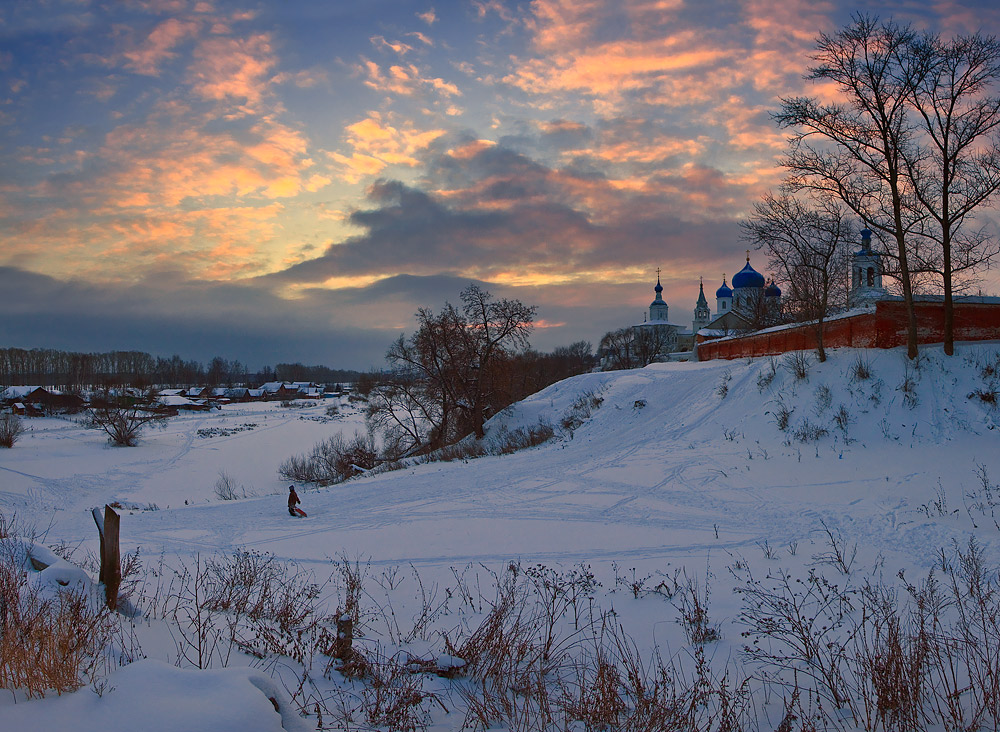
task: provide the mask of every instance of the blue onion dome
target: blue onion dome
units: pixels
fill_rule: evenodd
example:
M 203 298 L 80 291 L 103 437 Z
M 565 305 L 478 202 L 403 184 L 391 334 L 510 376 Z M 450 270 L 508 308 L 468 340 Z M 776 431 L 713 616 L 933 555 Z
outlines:
M 726 281 L 725 275 L 724 274 L 723 282 L 722 286 L 716 291 L 716 298 L 728 298 L 733 296 L 733 291 L 727 286 Z
M 748 288 L 765 288 L 765 280 L 763 275 L 754 270 L 748 261 L 743 269 L 733 277 L 733 289 Z
M 773 278 L 770 283 L 765 290 L 765 297 L 781 297 L 781 292 L 780 288 L 776 285 Z
M 662 293 L 663 289 L 662 285 L 660 284 L 660 280 L 658 275 L 656 287 L 655 285 L 654 290 L 656 292 L 658 296 Z

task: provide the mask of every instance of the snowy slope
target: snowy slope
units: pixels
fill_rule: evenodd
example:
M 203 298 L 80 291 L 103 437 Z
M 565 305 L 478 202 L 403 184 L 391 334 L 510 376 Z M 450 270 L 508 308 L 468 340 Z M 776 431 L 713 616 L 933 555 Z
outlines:
M 164 432 L 149 432 L 138 449 L 107 449 L 98 434 L 60 420 L 32 420 L 34 429 L 12 450 L 0 451 L 0 511 L 26 516 L 48 531 L 47 540 L 96 549 L 96 536 L 87 508 L 112 500 L 153 510 L 128 511 L 122 521 L 122 551 L 139 548 L 144 557 L 225 554 L 239 547 L 267 552 L 322 573 L 338 555 L 368 561 L 374 574 L 412 565 L 426 583 L 449 587 L 454 569 L 472 565 L 497 570 L 510 561 L 559 567 L 590 564 L 623 622 L 642 647 L 680 648 L 684 641 L 669 603 L 654 605 L 621 592 L 623 577 L 658 577 L 680 569 L 712 586 L 714 612 L 725 639 L 714 650 L 722 660 L 736 654 L 740 635 L 731 625 L 740 610 L 726 567 L 738 560 L 761 571 L 784 563 L 801 567 L 825 551 L 828 531 L 857 547 L 856 567 L 867 573 L 923 572 L 935 564 L 940 550 L 976 536 L 992 561 L 1000 563 L 1000 531 L 976 504 L 978 470 L 1000 482 L 1000 435 L 997 406 L 975 395 L 995 390 L 998 344 L 960 345 L 956 358 L 946 359 L 937 348 L 925 348 L 916 369 L 897 351 L 833 350 L 824 365 L 811 360 L 806 379 L 797 379 L 784 360 L 660 364 L 633 371 L 584 375 L 553 385 L 490 420 L 488 437 L 543 421 L 556 427 L 557 438 L 544 445 L 507 456 L 421 465 L 318 490 L 299 488 L 309 519 L 300 521 L 287 516 L 277 466 L 339 428 L 351 433 L 363 424 L 356 411 L 334 422 L 322 420 L 322 405 L 294 411 L 270 405 L 224 407 L 222 412 L 174 419 Z M 221 469 L 261 496 L 227 503 L 214 498 L 210 488 Z M 199 436 L 198 430 L 252 424 L 254 428 L 212 437 Z M 456 721 L 441 718 L 434 729 L 452 729 Z M 782 411 L 789 415 L 787 429 L 779 429 Z M 859 363 L 872 375 L 858 378 Z

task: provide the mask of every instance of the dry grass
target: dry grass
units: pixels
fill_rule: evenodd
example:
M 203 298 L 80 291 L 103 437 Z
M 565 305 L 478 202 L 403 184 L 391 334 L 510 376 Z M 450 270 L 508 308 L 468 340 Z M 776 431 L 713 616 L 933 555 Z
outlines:
M 26 547 L 35 537 L 18 526 L 16 522 L 0 514 L 0 687 L 23 692 L 29 698 L 40 698 L 53 691 L 58 694 L 74 691 L 86 683 L 114 632 L 115 618 L 96 597 L 82 589 L 68 588 L 49 595 L 29 580 L 29 572 L 26 568 Z

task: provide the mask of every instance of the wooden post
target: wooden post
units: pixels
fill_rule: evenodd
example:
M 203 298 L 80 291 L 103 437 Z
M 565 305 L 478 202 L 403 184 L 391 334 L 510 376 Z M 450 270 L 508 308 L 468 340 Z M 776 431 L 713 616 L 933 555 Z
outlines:
M 112 610 L 116 610 L 121 579 L 121 571 L 119 537 L 120 533 L 120 517 L 110 506 L 106 505 L 103 517 L 97 507 L 92 510 L 92 514 L 98 529 L 100 541 L 100 560 L 99 582 L 105 585 L 107 606 Z
M 104 567 L 104 579 L 106 590 L 107 606 L 112 610 L 116 610 L 118 599 L 118 594 L 121 582 L 121 568 L 119 538 L 120 532 L 120 517 L 111 507 L 105 505 L 105 538 L 102 559 Z
M 337 617 L 337 637 L 334 648 L 334 657 L 345 661 L 349 659 L 353 652 L 352 644 L 353 642 L 353 622 L 352 618 L 349 614 L 345 613 Z
M 105 579 L 105 543 L 104 518 L 99 508 L 92 508 L 92 515 L 99 533 L 99 540 L 100 544 L 99 551 L 100 564 L 99 575 L 99 582 L 104 585 Z

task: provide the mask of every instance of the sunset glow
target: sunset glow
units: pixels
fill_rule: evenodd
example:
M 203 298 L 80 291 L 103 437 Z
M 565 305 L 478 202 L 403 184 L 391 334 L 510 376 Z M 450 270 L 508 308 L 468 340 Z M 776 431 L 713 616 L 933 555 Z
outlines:
M 743 260 L 738 223 L 759 197 L 780 182 L 785 136 L 770 119 L 781 98 L 805 93 L 827 100 L 833 91 L 803 80 L 817 34 L 836 31 L 857 10 L 951 34 L 1000 31 L 1000 12 L 989 2 L 882 3 L 644 0 L 497 0 L 243 3 L 236 0 L 101 3 L 94 0 L 12 1 L 0 7 L 0 286 L 5 312 L 0 345 L 94 351 L 130 348 L 203 359 L 219 354 L 258 365 L 280 358 L 363 369 L 380 363 L 386 347 L 419 307 L 439 308 L 475 279 L 494 294 L 538 305 L 539 326 L 531 345 L 542 350 L 584 339 L 596 343 L 605 331 L 631 323 L 650 299 L 659 266 L 672 316 L 689 321 L 702 275 L 707 289 Z M 996 232 L 997 209 L 985 210 L 976 222 Z M 1000 280 L 990 271 L 982 289 L 1000 293 Z

